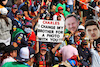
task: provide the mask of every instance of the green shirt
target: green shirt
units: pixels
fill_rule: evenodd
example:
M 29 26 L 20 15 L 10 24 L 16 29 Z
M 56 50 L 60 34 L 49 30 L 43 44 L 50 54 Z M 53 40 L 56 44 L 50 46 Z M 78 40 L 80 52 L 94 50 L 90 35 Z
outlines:
M 5 63 L 2 67 L 29 67 L 29 66 L 22 64 L 24 63 L 14 62 L 9 62 Z
M 72 14 L 70 12 L 66 11 L 65 10 L 64 15 L 65 17 L 70 14 Z
M 66 8 L 66 4 L 64 3 L 65 4 L 58 3 L 56 7 L 56 12 L 58 12 L 58 7 L 60 7 L 60 5 L 63 9 L 63 14 L 65 12 Z

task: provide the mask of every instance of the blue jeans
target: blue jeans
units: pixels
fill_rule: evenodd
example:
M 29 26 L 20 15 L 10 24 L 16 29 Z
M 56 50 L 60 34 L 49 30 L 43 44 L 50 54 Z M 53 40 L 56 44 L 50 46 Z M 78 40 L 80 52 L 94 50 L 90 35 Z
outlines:
M 72 14 L 73 10 L 73 5 L 69 5 L 70 11 Z

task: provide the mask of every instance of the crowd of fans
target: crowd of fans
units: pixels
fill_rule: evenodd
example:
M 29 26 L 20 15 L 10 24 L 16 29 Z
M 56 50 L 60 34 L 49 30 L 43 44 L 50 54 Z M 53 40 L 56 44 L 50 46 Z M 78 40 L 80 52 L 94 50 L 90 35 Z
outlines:
M 98 0 L 0 0 L 0 67 L 100 67 L 100 24 L 100 1 Z M 64 27 L 64 35 L 62 38 L 62 42 L 58 43 L 52 42 L 42 42 L 37 40 L 38 38 L 37 34 L 38 26 L 38 21 L 41 19 L 45 20 L 60 21 L 65 24 Z

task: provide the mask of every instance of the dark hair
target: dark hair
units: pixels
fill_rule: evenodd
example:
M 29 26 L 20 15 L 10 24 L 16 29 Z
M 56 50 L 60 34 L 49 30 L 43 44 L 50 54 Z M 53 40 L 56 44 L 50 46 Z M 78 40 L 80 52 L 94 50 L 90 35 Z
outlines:
M 1 64 L 5 58 L 6 59 L 9 55 L 10 57 L 10 53 L 4 53 L 2 57 L 1 58 Z
M 100 5 L 100 1 L 99 0 L 98 5 Z
M 52 62 L 52 58 L 49 52 L 47 51 L 45 56 L 46 60 L 45 58 L 46 64 L 46 66 L 51 66 Z M 37 61 L 36 62 L 36 67 L 39 67 L 40 55 L 42 54 L 39 53 L 35 56 Z
M 5 43 L 0 43 L 0 50 L 4 50 L 5 46 L 6 47 Z
M 69 15 L 68 16 L 67 14 L 66 19 L 70 17 L 74 17 L 78 23 L 78 19 L 77 15 L 71 14 Z
M 96 25 L 99 30 L 99 26 L 97 22 L 93 20 L 88 20 L 85 24 L 85 30 L 87 26 L 89 26 Z
M 6 23 L 7 27 L 9 24 L 9 23 L 6 15 L 1 15 L 0 13 L 0 19 L 4 19 Z
M 6 46 L 4 43 L 0 43 L 0 53 L 2 54 L 6 51 L 4 50 Z M 1 54 L 0 56 L 2 56 Z

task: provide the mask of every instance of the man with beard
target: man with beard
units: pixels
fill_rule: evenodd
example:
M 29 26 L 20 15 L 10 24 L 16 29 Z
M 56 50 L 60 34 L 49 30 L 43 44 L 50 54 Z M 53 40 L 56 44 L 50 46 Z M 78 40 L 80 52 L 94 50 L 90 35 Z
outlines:
M 91 39 L 95 40 L 99 38 L 99 32 L 100 32 L 98 23 L 96 21 L 90 20 L 86 22 L 85 26 L 86 34 L 89 39 Z
M 67 16 L 65 22 L 66 27 L 69 31 L 74 33 L 78 28 L 79 23 L 78 20 L 77 16 L 72 14 L 71 14 Z
M 15 18 L 13 20 L 13 27 L 16 26 L 16 28 L 21 28 L 22 30 L 22 20 L 21 20 L 23 15 L 23 11 L 21 10 L 17 11 L 15 14 Z
M 77 16 L 73 14 L 69 14 L 71 15 L 66 16 L 65 24 L 66 30 L 67 28 L 69 32 L 70 31 L 72 34 L 70 38 L 68 39 L 70 39 L 70 43 L 73 44 L 74 44 L 74 38 L 73 34 L 77 31 L 79 24 L 79 22 Z

